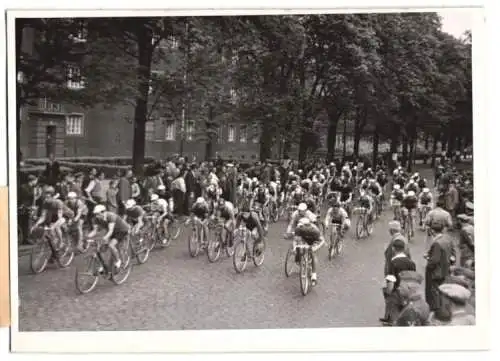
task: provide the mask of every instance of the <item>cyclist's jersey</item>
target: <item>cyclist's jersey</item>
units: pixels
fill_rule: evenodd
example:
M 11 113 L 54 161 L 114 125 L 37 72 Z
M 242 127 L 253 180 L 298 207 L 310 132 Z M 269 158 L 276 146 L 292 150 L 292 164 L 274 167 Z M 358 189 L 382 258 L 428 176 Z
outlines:
M 431 194 L 426 194 L 422 193 L 420 196 L 420 204 L 424 205 L 428 205 L 432 200 L 432 198 Z
M 69 219 L 74 218 L 75 214 L 64 202 L 58 199 L 51 199 L 43 202 L 42 209 L 46 210 L 48 215 L 47 219 L 51 222 L 56 222 L 58 213 L 62 209 L 63 217 Z
M 336 192 L 341 190 L 342 185 L 338 179 L 333 179 L 330 183 L 329 188 L 331 192 Z
M 392 193 L 393 198 L 397 201 L 402 202 L 404 198 L 404 192 L 401 190 L 393 190 Z
M 422 189 L 427 187 L 426 180 L 422 178 L 418 181 L 418 186 L 421 190 Z
M 305 180 L 301 182 L 301 186 L 307 193 L 310 190 L 311 186 L 311 181 L 309 180 Z
M 128 219 L 132 221 L 136 221 L 145 214 L 145 212 L 143 208 L 137 205 L 133 207 L 125 211 L 127 212 L 125 213 Z
M 293 192 L 292 197 L 292 201 L 293 201 L 295 205 L 299 205 L 304 199 L 304 193 L 301 193 Z
M 368 186 L 368 187 L 371 192 L 375 195 L 377 196 L 380 195 L 380 187 L 377 183 L 373 183 Z
M 251 231 L 252 231 L 256 228 L 258 228 L 259 222 L 258 216 L 255 215 L 254 212 L 243 212 L 245 213 L 241 213 L 237 222 L 238 224 L 241 220 L 242 221 L 244 222 L 247 229 Z
M 65 202 L 65 204 L 75 215 L 79 213 L 78 212 L 80 209 L 80 214 L 85 217 L 88 213 L 88 208 L 86 204 L 81 199 L 77 199 L 73 202 L 69 201 L 69 200 Z
M 351 195 L 352 191 L 352 187 L 347 184 L 345 184 L 340 187 L 340 201 L 343 202 L 347 201 Z
M 220 217 L 226 220 L 232 219 L 234 216 L 234 207 L 232 203 L 227 201 L 226 201 L 222 207 L 218 207 L 218 212 L 219 210 Z
M 311 189 L 311 194 L 315 196 L 320 196 L 322 188 L 320 183 L 313 183 Z
M 304 225 L 300 225 L 302 226 L 296 228 L 295 233 L 295 235 L 302 238 L 304 242 L 305 242 L 310 245 L 318 241 L 321 235 L 319 228 L 315 225 L 310 223 L 311 224 Z
M 343 221 L 348 218 L 348 216 L 346 212 L 343 208 L 338 208 L 338 211 L 333 211 L 333 208 L 329 208 L 331 209 L 328 211 L 330 218 L 330 223 L 335 224 L 342 224 Z
M 405 184 L 405 180 L 403 176 L 401 175 L 400 175 L 395 179 L 395 183 L 399 185 L 400 185 L 401 188 L 404 188 Z
M 418 187 L 417 183 L 409 183 L 406 187 L 406 191 L 409 192 L 407 191 L 412 191 L 416 193 L 418 191 Z
M 164 213 L 168 211 L 168 203 L 165 199 L 161 199 L 161 198 L 156 201 L 151 203 L 151 211 L 154 212 Z
M 213 200 L 217 199 L 218 191 L 219 190 L 215 187 L 212 186 L 207 188 L 207 193 L 206 193 L 208 198 Z
M 114 213 L 109 211 L 105 211 L 103 217 L 93 217 L 92 223 L 96 225 L 101 228 L 107 229 L 110 223 L 115 223 L 113 234 L 126 234 L 129 230 L 129 225 L 121 217 Z
M 195 203 L 192 207 L 191 212 L 197 217 L 204 220 L 209 213 L 209 207 L 207 203 L 205 202 L 203 203 Z
M 267 188 L 268 191 L 270 196 L 274 196 L 276 195 L 278 186 L 277 183 L 273 182 L 271 182 Z
M 266 203 L 268 195 L 268 194 L 265 189 L 258 189 L 255 193 L 254 200 L 262 205 Z
M 402 203 L 403 207 L 404 207 L 408 209 L 412 209 L 416 208 L 418 201 L 417 197 L 415 196 L 409 197 L 411 196 L 405 196 Z
M 382 171 L 381 171 L 377 173 L 377 182 L 383 187 L 386 183 L 387 185 L 387 179 L 386 174 Z
M 371 205 L 371 200 L 369 196 L 365 195 L 365 196 L 359 198 L 359 203 L 360 207 L 369 209 Z
M 316 212 L 316 205 L 314 199 L 311 197 L 307 197 L 305 200 L 305 202 L 307 206 L 308 210 L 314 213 Z

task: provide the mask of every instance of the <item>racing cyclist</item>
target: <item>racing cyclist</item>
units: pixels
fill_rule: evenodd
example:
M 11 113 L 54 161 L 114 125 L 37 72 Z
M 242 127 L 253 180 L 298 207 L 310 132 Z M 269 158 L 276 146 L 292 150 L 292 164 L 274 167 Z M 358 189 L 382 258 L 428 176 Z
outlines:
M 424 218 L 423 216 L 423 212 L 424 208 L 427 208 L 429 212 L 433 207 L 433 198 L 432 193 L 431 193 L 429 188 L 423 188 L 422 192 L 419 195 L 418 200 L 419 222 L 419 226 L 422 227 Z
M 136 202 L 134 199 L 130 199 L 125 202 L 125 216 L 122 218 L 132 226 L 132 235 L 137 235 L 141 230 L 144 224 L 144 217 L 146 213 L 142 207 L 136 204 Z M 138 242 L 142 244 L 143 240 L 141 237 Z
M 220 217 L 224 222 L 224 228 L 226 232 L 226 236 L 233 233 L 235 222 L 236 224 L 235 217 L 235 211 L 234 206 L 230 201 L 226 201 L 222 198 L 220 198 L 217 203 L 216 216 Z M 228 242 L 228 246 L 232 248 L 233 243 L 232 237 L 227 237 L 229 238 Z
M 413 223 L 414 218 L 414 211 L 417 207 L 418 201 L 416 194 L 413 190 L 410 190 L 404 197 L 402 203 L 403 219 L 406 219 L 406 217 L 411 216 L 411 222 Z M 404 230 L 406 222 L 402 221 L 403 228 Z M 414 227 L 412 223 L 409 227 Z M 413 235 L 413 230 L 412 233 Z
M 74 212 L 75 216 L 73 219 L 74 224 L 77 231 L 77 248 L 80 252 L 84 252 L 83 245 L 83 227 L 84 221 L 88 214 L 88 208 L 85 202 L 81 199 L 77 198 L 77 193 L 72 191 L 67 194 L 66 206 Z
M 151 203 L 150 208 L 152 212 L 158 212 L 159 216 L 157 220 L 157 225 L 163 227 L 163 233 L 164 237 L 161 241 L 162 245 L 167 243 L 167 239 L 169 222 L 172 222 L 174 219 L 172 213 L 171 213 L 173 208 L 171 203 L 170 205 L 165 199 L 161 198 L 156 194 L 152 194 L 150 198 Z
M 103 241 L 107 242 L 115 261 L 114 265 L 118 269 L 122 266 L 122 260 L 120 254 L 117 248 L 118 244 L 125 240 L 128 235 L 130 227 L 125 220 L 116 214 L 110 211 L 106 211 L 105 205 L 96 205 L 93 211 L 92 223 L 93 227 L 91 231 L 87 236 L 88 239 L 94 238 L 100 228 L 107 230 L 106 234 L 103 237 Z
M 401 205 L 404 198 L 404 192 L 399 184 L 395 184 L 392 193 L 391 191 L 390 202 L 391 207 L 393 210 L 394 216 L 394 220 L 398 220 L 399 222 L 401 214 L 400 213 L 401 209 Z
M 350 220 L 348 214 L 344 208 L 342 208 L 340 203 L 337 198 L 332 197 L 329 201 L 330 206 L 326 214 L 324 222 L 325 230 L 325 234 L 330 225 L 341 225 L 340 231 L 342 236 L 350 227 Z

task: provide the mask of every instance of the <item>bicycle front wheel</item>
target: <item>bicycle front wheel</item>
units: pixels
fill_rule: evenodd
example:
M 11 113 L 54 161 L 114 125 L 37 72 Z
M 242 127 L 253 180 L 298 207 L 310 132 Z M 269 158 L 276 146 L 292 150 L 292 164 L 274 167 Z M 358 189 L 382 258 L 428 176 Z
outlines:
M 198 238 L 198 233 L 196 229 L 193 229 L 189 237 L 188 238 L 188 245 L 189 253 L 192 258 L 196 257 L 199 253 L 200 249 L 200 242 Z
M 170 244 L 172 240 L 176 240 L 180 236 L 181 228 L 179 222 L 179 220 L 175 219 L 169 223 L 168 230 L 167 240 L 168 244 Z
M 363 216 L 359 216 L 356 223 L 356 237 L 358 240 L 362 238 L 365 226 L 364 228 L 364 225 Z
M 30 257 L 30 263 L 31 269 L 36 275 L 44 271 L 52 254 L 52 250 L 48 242 L 44 240 L 33 247 Z
M 96 286 L 98 281 L 99 275 L 99 270 L 100 262 L 94 254 L 90 256 L 86 256 L 78 266 L 77 266 L 75 274 L 75 285 L 77 289 L 80 293 L 85 294 L 91 292 Z
M 285 265 L 285 273 L 286 277 L 290 277 L 293 272 L 296 265 L 295 259 L 296 255 L 296 254 L 292 247 L 290 247 L 287 252 L 286 256 Z
M 111 276 L 111 280 L 117 285 L 123 284 L 128 278 L 130 274 L 131 270 L 131 266 L 129 248 L 126 241 L 123 246 L 119 248 L 120 254 L 122 261 L 122 265 L 119 270 L 115 268 L 117 267 L 112 266 Z M 148 252 L 149 255 L 149 249 Z
M 73 251 L 71 243 L 65 240 L 63 248 L 59 253 L 57 257 L 57 261 L 60 266 L 60 267 L 65 268 L 69 266 L 73 260 L 74 258 L 74 251 Z
M 304 296 L 309 292 L 310 286 L 309 259 L 309 255 L 307 254 L 302 254 L 300 265 L 300 281 L 301 291 Z
M 262 265 L 264 261 L 264 257 L 266 245 L 264 240 L 262 240 L 258 243 L 254 242 L 253 247 L 253 259 L 254 265 L 258 267 Z
M 221 253 L 222 241 L 222 236 L 220 232 L 217 232 L 212 240 L 209 241 L 207 249 L 207 255 L 209 262 L 213 263 L 217 261 L 219 258 Z
M 246 243 L 243 240 L 236 245 L 233 256 L 233 264 L 234 268 L 237 273 L 241 273 L 245 270 L 247 263 L 248 259 Z

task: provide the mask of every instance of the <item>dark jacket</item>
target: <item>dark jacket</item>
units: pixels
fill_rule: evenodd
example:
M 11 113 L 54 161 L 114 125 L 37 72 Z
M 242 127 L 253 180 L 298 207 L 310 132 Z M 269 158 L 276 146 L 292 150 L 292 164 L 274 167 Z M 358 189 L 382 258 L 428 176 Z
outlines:
M 388 274 L 396 276 L 396 282 L 393 288 L 397 289 L 401 281 L 399 275 L 400 272 L 405 271 L 416 271 L 416 266 L 414 262 L 407 256 L 402 256 L 396 255 L 391 261 L 388 266 Z
M 123 177 L 119 179 L 118 185 L 117 202 L 125 202 L 129 199 L 131 198 L 131 193 L 132 193 L 130 181 L 127 178 Z

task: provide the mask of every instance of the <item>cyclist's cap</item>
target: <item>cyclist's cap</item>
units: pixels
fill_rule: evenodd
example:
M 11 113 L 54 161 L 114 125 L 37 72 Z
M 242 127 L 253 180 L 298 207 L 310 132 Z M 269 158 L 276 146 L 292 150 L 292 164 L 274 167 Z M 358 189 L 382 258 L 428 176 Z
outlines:
M 74 191 L 70 192 L 69 192 L 67 196 L 68 199 L 75 199 L 77 196 L 76 192 L 72 192 Z
M 468 203 L 467 201 L 465 205 L 466 209 L 470 210 L 474 210 L 474 205 L 473 203 L 469 201 Z
M 307 210 L 307 206 L 306 203 L 300 203 L 298 207 L 298 210 L 301 211 L 305 211 Z
M 423 192 L 426 193 L 430 192 L 430 189 L 428 188 L 423 188 Z
M 136 205 L 136 201 L 134 199 L 130 199 L 126 201 L 125 206 L 126 209 L 129 209 L 135 206 Z
M 27 176 L 29 177 L 27 178 L 29 182 L 32 181 L 36 180 L 37 178 L 37 177 L 31 174 Z
M 204 202 L 204 198 L 202 197 L 198 197 L 196 201 L 196 203 L 203 203 Z
M 54 194 L 55 192 L 55 191 L 54 187 L 50 186 L 48 186 L 44 189 L 44 193 L 47 194 Z
M 229 162 L 226 166 L 229 168 L 234 167 L 234 164 L 230 163 Z
M 456 284 L 464 287 L 465 288 L 470 290 L 471 287 L 470 282 L 464 275 L 450 275 L 445 279 L 445 283 Z
M 398 232 L 402 231 L 401 230 L 401 225 L 399 221 L 393 220 L 394 221 L 390 221 L 388 225 L 390 230 Z
M 150 198 L 152 200 L 150 201 L 155 201 L 159 199 L 159 196 L 156 194 L 152 194 Z
M 104 212 L 106 209 L 107 208 L 103 205 L 98 205 L 96 206 L 95 207 L 93 213 L 95 214 L 99 214 Z
M 165 185 L 159 185 L 158 187 L 158 191 L 159 189 L 161 191 L 166 189 Z
M 397 190 L 399 190 L 401 188 L 399 184 L 395 184 L 397 185 L 394 185 L 394 189 Z
M 393 275 L 387 275 L 385 278 L 386 281 L 395 283 L 396 281 L 396 277 Z
M 412 197 L 410 196 L 415 196 L 415 192 L 413 191 L 409 191 L 408 194 L 408 196 Z

